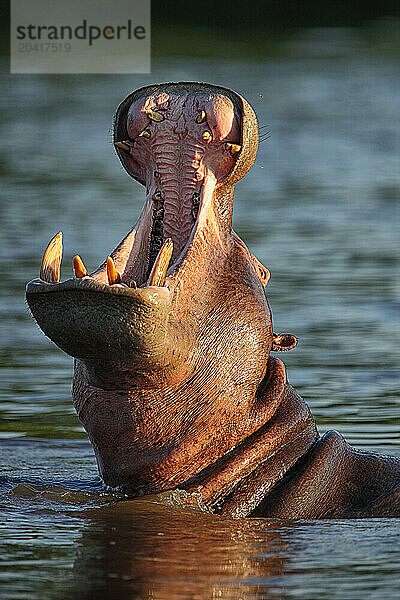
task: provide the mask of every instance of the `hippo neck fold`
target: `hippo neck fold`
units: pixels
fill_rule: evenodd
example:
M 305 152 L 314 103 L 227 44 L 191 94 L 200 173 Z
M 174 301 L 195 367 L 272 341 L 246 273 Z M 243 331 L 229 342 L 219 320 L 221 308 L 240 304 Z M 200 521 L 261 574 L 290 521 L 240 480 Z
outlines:
M 235 517 L 243 517 L 248 515 L 274 486 L 295 464 L 309 449 L 318 437 L 318 431 L 308 406 L 292 387 L 288 384 L 271 419 L 227 453 L 180 487 L 189 492 L 200 493 L 204 504 L 214 512 Z
M 163 391 L 161 403 L 160 393 L 142 391 L 139 398 L 137 389 L 133 394 L 119 393 L 118 406 L 114 394 L 85 385 L 81 365 L 77 364 L 74 385 L 75 407 L 93 443 L 101 475 L 108 486 L 133 496 L 155 493 L 178 487 L 189 492 L 200 493 L 204 504 L 215 512 L 242 517 L 254 509 L 263 496 L 309 448 L 317 436 L 317 430 L 308 407 L 287 382 L 285 366 L 279 359 L 270 357 L 267 372 L 257 392 L 257 398 L 248 412 L 246 422 L 243 414 L 240 431 L 238 422 L 234 431 L 226 426 L 225 419 L 219 420 L 209 416 L 215 406 L 215 391 L 209 388 L 209 398 L 205 397 L 207 388 L 205 379 L 198 382 L 203 391 L 202 406 L 189 403 L 188 399 L 195 390 L 195 380 L 189 381 L 178 390 Z M 180 397 L 186 412 L 183 416 L 176 399 Z M 170 415 L 182 415 L 179 422 Z M 155 428 L 163 422 L 162 431 Z M 134 423 L 131 416 L 134 408 L 135 414 Z

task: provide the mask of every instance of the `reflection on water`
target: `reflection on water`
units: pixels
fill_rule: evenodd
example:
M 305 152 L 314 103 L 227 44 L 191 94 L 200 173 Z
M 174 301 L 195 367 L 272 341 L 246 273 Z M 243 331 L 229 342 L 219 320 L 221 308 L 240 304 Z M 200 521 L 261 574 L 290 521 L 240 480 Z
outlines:
M 351 524 L 347 522 L 282 523 L 259 520 L 230 520 L 173 510 L 143 501 L 128 502 L 94 511 L 77 543 L 77 552 L 74 565 L 75 583 L 73 591 L 85 599 L 110 596 L 114 591 L 121 598 L 140 598 L 144 600 L 229 599 L 278 599 L 289 597 L 320 598 L 325 594 L 330 598 L 360 598 L 360 589 L 370 598 L 380 598 L 375 592 L 377 576 L 383 588 L 399 592 L 400 584 L 392 582 L 393 569 L 398 568 L 399 553 L 392 553 L 390 546 L 396 539 L 396 529 L 388 520 L 376 521 L 373 527 L 362 522 Z
M 118 501 L 93 493 L 73 492 L 60 488 L 42 488 L 31 485 L 29 494 L 20 484 L 6 494 L 7 510 L 0 510 L 0 518 L 12 516 L 13 522 L 0 527 L 8 540 L 2 551 L 4 579 L 7 583 L 7 598 L 79 598 L 85 599 L 110 598 L 153 600 L 194 600 L 213 599 L 250 600 L 296 598 L 318 599 L 325 595 L 330 598 L 351 600 L 366 597 L 379 600 L 384 589 L 386 598 L 396 599 L 400 591 L 399 580 L 393 576 L 399 566 L 398 519 L 350 521 L 281 522 L 277 520 L 221 518 L 185 507 L 179 498 L 170 498 L 168 494 L 136 500 Z
M 254 169 L 236 191 L 235 228 L 255 255 L 272 271 L 267 290 L 277 331 L 293 331 L 301 340 L 297 350 L 284 356 L 291 382 L 309 402 L 321 430 L 337 428 L 356 446 L 399 455 L 400 307 L 398 268 L 400 259 L 398 237 L 400 178 L 399 64 L 393 59 L 371 54 L 354 32 L 338 30 L 300 33 L 272 60 L 261 62 L 173 59 L 158 61 L 151 77 L 3 77 L 0 120 L 1 189 L 0 308 L 2 319 L 0 433 L 1 486 L 0 503 L 4 598 L 106 597 L 110 595 L 131 598 L 305 598 L 398 598 L 400 587 L 392 572 L 399 568 L 400 550 L 396 521 L 282 523 L 257 520 L 231 521 L 168 503 L 166 498 L 122 501 L 102 492 L 92 451 L 72 408 L 70 397 L 71 360 L 56 349 L 35 327 L 24 305 L 24 284 L 38 274 L 41 254 L 50 237 L 62 228 L 66 239 L 62 277 L 71 276 L 71 257 L 79 252 L 90 270 L 97 266 L 136 220 L 143 201 L 144 191 L 122 172 L 111 146 L 111 118 L 116 105 L 132 89 L 155 81 L 202 80 L 231 87 L 249 99 L 271 138 L 262 143 Z
M 277 525 L 263 524 L 263 532 L 259 533 L 253 523 L 245 521 L 232 522 L 173 508 L 161 507 L 148 501 L 122 503 L 93 512 L 77 544 L 77 552 L 74 565 L 76 590 L 85 599 L 96 597 L 102 592 L 106 598 L 112 592 L 122 598 L 130 598 L 133 593 L 144 599 L 162 598 L 174 600 L 192 598 L 239 598 L 252 594 L 257 598 L 261 597 L 256 579 L 280 576 L 282 572 L 282 549 Z M 265 547 L 266 552 L 263 558 L 254 555 L 260 545 Z

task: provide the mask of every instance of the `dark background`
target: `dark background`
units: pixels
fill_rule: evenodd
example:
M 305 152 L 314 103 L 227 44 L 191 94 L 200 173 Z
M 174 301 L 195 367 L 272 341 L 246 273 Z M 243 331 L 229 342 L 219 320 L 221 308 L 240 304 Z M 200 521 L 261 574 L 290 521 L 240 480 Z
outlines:
M 236 53 L 235 44 L 239 44 L 239 51 L 244 50 L 247 40 L 261 37 L 260 44 L 268 43 L 275 33 L 305 27 L 334 27 L 365 26 L 379 20 L 400 17 L 400 3 L 394 0 L 348 1 L 340 0 L 332 1 L 312 0 L 294 1 L 290 0 L 282 1 L 223 2 L 212 0 L 204 0 L 200 3 L 178 0 L 167 2 L 160 0 L 151 0 L 152 10 L 153 56 L 171 53 L 190 55 L 207 54 L 207 46 L 212 46 L 217 40 L 222 43 L 227 54 Z M 2 0 L 0 4 L 1 10 L 1 30 L 0 49 L 3 54 L 9 53 L 9 2 Z M 188 44 L 187 35 L 189 31 L 192 43 Z

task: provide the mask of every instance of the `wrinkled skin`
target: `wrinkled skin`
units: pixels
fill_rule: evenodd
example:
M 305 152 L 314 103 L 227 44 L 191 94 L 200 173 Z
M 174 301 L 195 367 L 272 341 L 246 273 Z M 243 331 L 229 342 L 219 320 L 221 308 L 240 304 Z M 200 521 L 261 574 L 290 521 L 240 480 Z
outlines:
M 27 301 L 41 329 L 62 349 L 75 358 L 73 394 L 76 409 L 94 447 L 100 473 L 106 485 L 135 496 L 179 488 L 201 494 L 202 501 L 215 512 L 236 516 L 250 515 L 295 518 L 400 516 L 400 460 L 356 451 L 334 431 L 320 438 L 307 405 L 287 382 L 284 363 L 270 355 L 271 350 L 288 350 L 297 343 L 293 335 L 274 335 L 270 310 L 264 291 L 270 275 L 231 229 L 234 184 L 251 169 L 259 143 L 256 117 L 246 101 L 230 90 L 205 84 L 183 83 L 156 85 L 140 89 L 128 96 L 116 111 L 114 134 L 115 148 L 127 172 L 146 187 L 146 201 L 138 222 L 112 253 L 111 265 L 104 263 L 90 276 L 77 264 L 75 278 L 59 283 L 60 241 L 58 237 L 43 258 L 41 277 L 27 284 Z

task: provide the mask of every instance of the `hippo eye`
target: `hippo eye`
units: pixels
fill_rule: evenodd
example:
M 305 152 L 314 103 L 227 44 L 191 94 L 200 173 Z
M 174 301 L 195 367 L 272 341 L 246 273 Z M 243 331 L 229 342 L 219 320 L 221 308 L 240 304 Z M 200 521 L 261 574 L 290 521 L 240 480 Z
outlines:
M 212 136 L 210 132 L 208 131 L 204 131 L 204 133 L 202 135 L 203 140 L 208 141 L 210 141 L 212 138 Z

